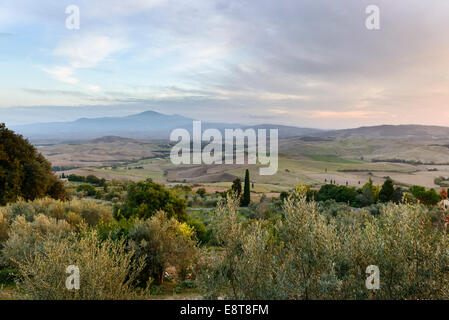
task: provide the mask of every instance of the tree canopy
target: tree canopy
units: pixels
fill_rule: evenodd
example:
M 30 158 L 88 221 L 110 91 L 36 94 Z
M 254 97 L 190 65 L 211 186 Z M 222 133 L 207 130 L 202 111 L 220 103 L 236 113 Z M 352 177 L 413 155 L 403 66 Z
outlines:
M 181 221 L 185 221 L 187 216 L 185 209 L 186 207 L 186 203 L 185 199 L 181 198 L 175 193 L 167 189 L 162 185 L 153 182 L 151 178 L 146 180 L 135 183 L 131 183 L 128 188 L 127 197 L 124 204 L 118 208 L 122 216 L 126 218 L 132 217 L 132 216 L 145 219 L 154 215 L 157 211 L 161 210 L 167 213 L 168 217 L 174 217 Z
M 426 190 L 425 187 L 415 185 L 410 188 L 410 191 L 417 200 L 426 205 L 434 205 L 438 203 L 441 199 L 441 197 L 434 189 Z
M 14 202 L 20 197 L 27 200 L 31 200 L 48 195 L 56 199 L 66 199 L 66 193 L 62 183 L 51 171 L 51 165 L 42 154 L 38 152 L 34 146 L 30 144 L 28 140 L 6 128 L 5 124 L 1 122 L 0 127 L 0 205 L 4 205 L 8 203 Z
M 391 178 L 387 178 L 383 185 L 379 194 L 379 200 L 382 202 L 388 202 L 393 200 L 394 194 L 395 189 L 394 188 L 393 182 Z

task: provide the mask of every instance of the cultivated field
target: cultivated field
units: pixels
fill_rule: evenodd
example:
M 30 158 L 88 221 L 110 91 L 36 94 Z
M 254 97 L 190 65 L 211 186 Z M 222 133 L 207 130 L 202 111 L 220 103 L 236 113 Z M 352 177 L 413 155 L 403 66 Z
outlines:
M 245 169 L 249 167 L 251 180 L 254 184 L 253 191 L 261 193 L 277 192 L 288 190 L 300 183 L 315 188 L 332 180 L 338 184 L 359 187 L 363 185 L 371 178 L 376 183 L 382 184 L 387 176 L 391 177 L 397 185 L 409 186 L 417 184 L 432 188 L 439 188 L 435 183 L 435 177 L 449 177 L 449 153 L 444 140 L 437 146 L 437 141 L 415 141 L 390 139 L 340 138 L 324 139 L 310 142 L 303 138 L 288 138 L 280 140 L 280 155 L 278 172 L 272 176 L 259 176 L 259 165 L 186 165 L 176 166 L 171 163 L 169 157 L 170 147 L 169 143 L 158 141 L 146 141 L 115 137 L 105 137 L 98 139 L 76 143 L 38 146 L 39 150 L 51 161 L 53 166 L 61 167 L 58 173 L 92 174 L 110 180 L 114 179 L 136 181 L 152 178 L 156 182 L 171 184 L 185 183 L 204 186 L 211 190 L 221 191 L 229 187 L 231 182 L 237 177 L 243 178 Z

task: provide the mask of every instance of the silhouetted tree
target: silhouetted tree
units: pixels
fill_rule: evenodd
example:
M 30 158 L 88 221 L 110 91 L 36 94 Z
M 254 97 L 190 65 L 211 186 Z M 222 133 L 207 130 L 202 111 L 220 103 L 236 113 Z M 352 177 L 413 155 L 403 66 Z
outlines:
M 241 204 L 243 207 L 247 207 L 250 203 L 250 184 L 249 171 L 247 168 L 245 174 L 244 191 L 242 199 Z
M 394 192 L 394 187 L 393 182 L 391 178 L 387 178 L 383 185 L 379 194 L 379 198 L 380 202 L 389 202 L 393 200 Z

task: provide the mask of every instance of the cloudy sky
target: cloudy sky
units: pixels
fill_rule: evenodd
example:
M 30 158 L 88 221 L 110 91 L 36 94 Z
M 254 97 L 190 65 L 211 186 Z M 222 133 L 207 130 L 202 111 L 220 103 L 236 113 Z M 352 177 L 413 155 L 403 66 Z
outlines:
M 7 107 L 30 106 L 35 112 L 20 111 L 24 119 L 40 121 L 91 116 L 128 114 L 149 109 L 166 113 L 176 113 L 204 120 L 247 123 L 274 123 L 323 128 L 342 128 L 366 125 L 415 123 L 449 126 L 449 0 L 276 0 L 69 0 L 0 0 L 0 114 L 1 120 L 21 122 L 19 116 Z M 380 9 L 380 30 L 368 30 L 365 25 L 367 5 L 377 5 Z M 66 8 L 71 4 L 80 8 L 80 30 L 66 29 Z M 42 112 L 39 119 L 39 106 L 79 107 Z

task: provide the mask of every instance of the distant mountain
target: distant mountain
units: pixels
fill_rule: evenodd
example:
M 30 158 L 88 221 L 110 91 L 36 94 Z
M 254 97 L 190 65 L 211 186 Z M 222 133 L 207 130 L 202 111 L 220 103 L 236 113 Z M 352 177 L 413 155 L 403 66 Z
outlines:
M 362 127 L 353 129 L 347 129 L 321 132 L 311 136 L 342 138 L 353 138 L 376 139 L 400 139 L 413 140 L 417 139 L 422 140 L 449 140 L 449 127 L 418 125 L 381 125 L 379 126 Z
M 193 119 L 178 115 L 168 115 L 152 111 L 147 111 L 137 114 L 121 117 L 81 118 L 75 121 L 63 122 L 37 123 L 10 127 L 12 129 L 33 141 L 62 141 L 94 139 L 106 136 L 117 136 L 129 138 L 148 139 L 158 139 L 167 140 L 172 130 L 178 128 L 182 128 L 192 131 L 192 127 Z M 248 128 L 261 129 L 279 129 L 279 137 L 290 137 L 316 134 L 322 130 L 270 124 L 252 126 L 233 124 L 206 122 L 202 122 L 202 129 L 215 128 L 220 130 L 240 128 L 244 129 Z
M 288 137 L 298 137 L 316 134 L 324 132 L 322 131 L 324 130 L 309 128 L 303 128 L 291 126 L 278 125 L 270 124 L 260 124 L 262 125 L 257 125 L 249 127 L 244 127 L 241 129 L 250 128 L 254 128 L 255 130 L 260 129 L 266 129 L 268 135 L 268 130 L 273 129 L 278 129 L 279 131 L 279 137 L 287 138 Z

